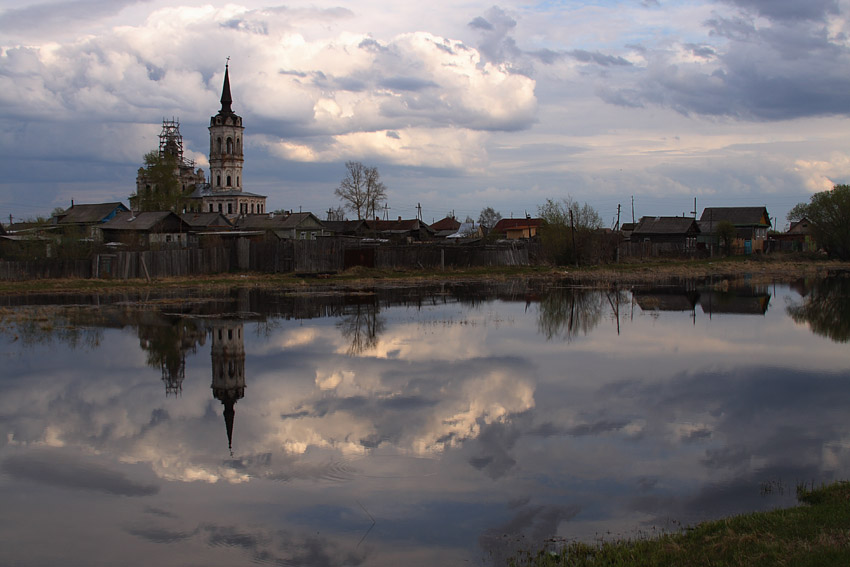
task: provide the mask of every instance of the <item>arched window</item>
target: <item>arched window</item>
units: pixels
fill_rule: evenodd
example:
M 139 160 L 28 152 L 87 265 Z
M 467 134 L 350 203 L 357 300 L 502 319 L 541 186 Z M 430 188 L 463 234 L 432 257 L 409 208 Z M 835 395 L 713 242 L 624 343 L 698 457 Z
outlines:
M 214 212 L 214 205 L 211 203 L 209 203 L 209 212 Z
M 220 214 L 223 210 L 222 203 L 218 203 L 218 211 Z
M 216 186 L 220 187 L 221 185 L 221 177 L 219 173 L 216 178 Z
M 240 185 L 240 178 L 238 175 L 236 178 L 236 186 L 239 187 Z
M 251 212 L 254 213 L 255 211 L 255 205 L 253 202 L 251 205 Z
M 217 141 L 216 149 L 217 147 L 217 153 L 219 153 L 220 154 L 222 150 L 222 141 L 220 137 L 218 137 L 216 143 Z
M 228 137 L 226 141 L 226 150 L 227 154 L 232 154 L 233 152 L 233 142 L 232 138 Z
M 236 152 L 237 154 L 241 154 L 241 141 L 239 137 L 237 137 L 236 140 Z
M 232 207 L 232 203 L 228 203 L 228 214 L 232 214 L 233 212 Z
M 231 177 L 229 174 L 226 179 L 227 183 L 227 187 L 230 187 L 231 185 Z

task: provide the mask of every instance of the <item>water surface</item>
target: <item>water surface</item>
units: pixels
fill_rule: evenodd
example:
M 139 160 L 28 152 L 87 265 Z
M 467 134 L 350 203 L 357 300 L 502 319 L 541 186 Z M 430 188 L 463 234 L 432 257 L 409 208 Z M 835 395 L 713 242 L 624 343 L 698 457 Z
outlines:
M 0 496 L 0 563 L 19 565 L 444 565 L 497 564 L 519 548 L 536 549 L 550 538 L 591 540 L 677 529 L 706 519 L 793 504 L 795 484 L 850 478 L 850 355 L 850 300 L 846 278 L 784 286 L 739 287 L 707 283 L 602 292 L 531 281 L 299 294 L 238 290 L 211 295 L 185 294 L 5 298 L 0 334 Z

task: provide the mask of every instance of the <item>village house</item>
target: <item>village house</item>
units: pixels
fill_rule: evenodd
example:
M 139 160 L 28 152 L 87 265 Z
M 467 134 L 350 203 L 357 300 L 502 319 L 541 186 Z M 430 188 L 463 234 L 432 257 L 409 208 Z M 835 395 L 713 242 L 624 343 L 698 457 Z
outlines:
M 536 236 L 542 223 L 542 219 L 526 217 L 527 218 L 515 219 L 511 218 L 505 219 L 500 219 L 492 229 L 491 232 L 497 235 L 501 238 L 510 239 L 530 239 Z
M 700 230 L 695 219 L 688 217 L 656 217 L 646 216 L 641 218 L 630 234 L 631 242 L 644 243 L 649 243 L 662 246 L 670 251 L 685 252 L 692 252 L 696 250 L 697 238 Z
M 75 204 L 72 200 L 72 205 L 62 213 L 55 215 L 51 220 L 61 234 L 68 235 L 75 235 L 81 238 L 87 238 L 98 240 L 101 236 L 98 227 L 112 219 L 120 213 L 126 213 L 130 211 L 126 206 L 119 202 L 91 204 Z
M 717 225 L 723 221 L 729 221 L 736 229 L 736 238 L 732 248 L 733 253 L 751 254 L 755 252 L 764 252 L 767 236 L 767 231 L 771 226 L 770 217 L 766 207 L 709 207 L 704 209 L 703 213 L 698 223 L 702 236 L 699 241 L 711 246 L 718 246 Z
M 236 219 L 235 226 L 239 231 L 260 231 L 265 234 L 265 240 L 281 240 L 285 239 L 312 240 L 322 237 L 332 235 L 331 231 L 327 230 L 320 219 L 310 212 L 300 212 L 298 213 L 282 214 L 272 213 L 263 215 L 251 214 L 241 216 Z
M 409 243 L 426 241 L 434 239 L 434 231 L 426 224 L 418 219 L 403 219 L 400 217 L 395 221 L 375 219 L 365 221 L 366 236 L 370 236 L 374 238 L 389 240 L 395 242 L 405 242 Z
M 429 226 L 434 233 L 435 238 L 445 238 L 456 233 L 462 224 L 453 216 L 449 215 L 438 221 L 437 221 Z
M 186 247 L 189 243 L 189 236 L 192 228 L 177 215 L 169 211 L 162 212 L 142 212 L 138 213 L 122 212 L 99 227 L 103 242 L 145 249 L 151 248 Z

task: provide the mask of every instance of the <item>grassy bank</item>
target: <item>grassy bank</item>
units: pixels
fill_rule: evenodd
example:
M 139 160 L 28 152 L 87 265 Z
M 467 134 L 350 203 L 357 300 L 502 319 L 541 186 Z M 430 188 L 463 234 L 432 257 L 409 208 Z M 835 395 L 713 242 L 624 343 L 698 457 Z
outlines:
M 702 524 L 681 534 L 664 535 L 653 539 L 589 545 L 578 543 L 570 544 L 559 553 L 544 551 L 535 555 L 527 554 L 513 559 L 512 566 L 546 567 L 621 566 L 735 567 L 786 566 L 803 567 L 850 566 L 850 482 L 841 482 L 812 490 L 798 489 L 799 507 L 750 514 Z
M 152 280 L 136 279 L 131 280 L 85 279 L 35 280 L 16 282 L 0 282 L 0 294 L 83 292 L 91 293 L 153 289 L 184 288 L 216 288 L 238 286 L 255 287 L 300 288 L 339 286 L 367 286 L 436 281 L 469 280 L 489 280 L 525 277 L 568 279 L 584 285 L 604 287 L 617 284 L 621 285 L 657 282 L 668 280 L 706 277 L 745 278 L 755 283 L 789 282 L 806 277 L 821 277 L 838 272 L 850 273 L 850 263 L 774 255 L 770 256 L 705 260 L 636 262 L 587 267 L 557 267 L 541 266 L 519 267 L 490 267 L 446 270 L 442 271 L 418 270 L 387 270 L 356 268 L 335 274 L 312 275 L 280 274 L 225 274 Z

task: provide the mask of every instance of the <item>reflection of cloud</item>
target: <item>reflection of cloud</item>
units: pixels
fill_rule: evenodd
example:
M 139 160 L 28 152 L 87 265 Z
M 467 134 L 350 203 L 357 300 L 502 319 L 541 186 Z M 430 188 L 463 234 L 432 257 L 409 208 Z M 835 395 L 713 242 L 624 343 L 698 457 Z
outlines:
M 51 451 L 36 451 L 28 453 L 10 455 L 3 460 L 0 466 L 5 473 L 19 480 L 25 480 L 62 488 L 87 490 L 122 496 L 147 496 L 159 492 L 159 486 L 139 483 L 127 478 L 124 474 L 107 468 L 100 463 L 74 455 Z

